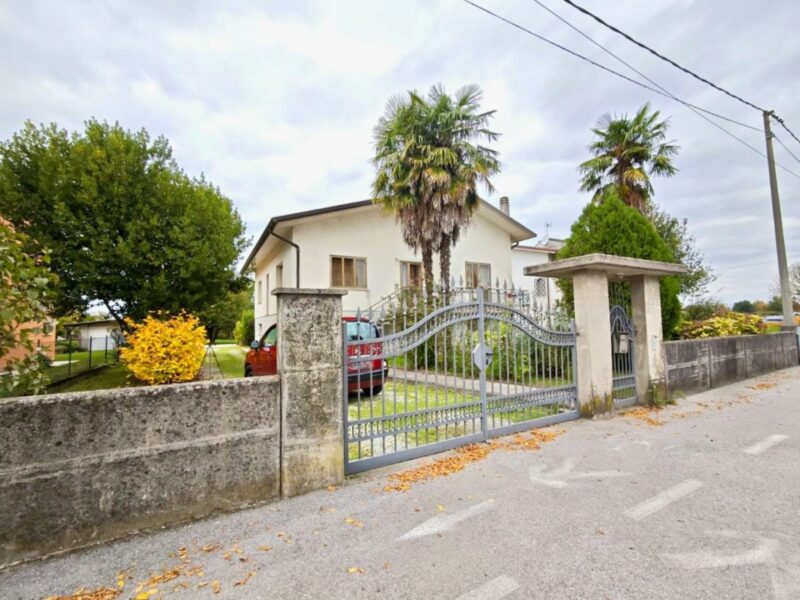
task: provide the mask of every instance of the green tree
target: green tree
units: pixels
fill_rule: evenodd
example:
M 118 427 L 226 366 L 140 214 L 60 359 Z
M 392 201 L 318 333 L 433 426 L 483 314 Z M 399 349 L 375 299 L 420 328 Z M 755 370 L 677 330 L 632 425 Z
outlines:
M 249 279 L 249 284 L 242 291 L 230 291 L 221 299 L 199 313 L 200 322 L 205 326 L 208 338 L 213 344 L 219 336 L 227 338 L 233 336 L 236 324 L 244 311 L 253 305 L 253 282 Z
M 732 309 L 733 312 L 745 313 L 750 314 L 755 312 L 755 307 L 752 301 L 746 300 L 741 300 L 733 304 Z
M 479 200 L 478 185 L 483 183 L 488 191 L 494 191 L 489 178 L 500 171 L 500 165 L 496 151 L 483 145 L 496 140 L 499 135 L 487 128 L 494 111 L 480 112 L 482 93 L 478 86 L 467 86 L 460 89 L 451 98 L 439 84 L 432 87 L 426 97 L 412 90 L 407 97 L 395 97 L 390 100 L 374 131 L 375 154 L 373 160 L 377 172 L 372 187 L 375 202 L 382 205 L 387 212 L 394 214 L 401 227 L 404 240 L 414 251 L 421 251 L 426 288 L 430 289 L 433 283 L 433 255 L 438 251 L 440 260 L 440 275 L 445 285 L 449 283 L 450 251 L 469 222 Z
M 685 296 L 700 296 L 716 278 L 710 268 L 704 264 L 702 254 L 696 249 L 695 240 L 688 232 L 686 219 L 680 220 L 663 211 L 653 200 L 654 190 L 651 180 L 652 176 L 672 177 L 678 171 L 673 162 L 679 147 L 666 138 L 669 127 L 669 119 L 661 119 L 660 111 L 652 111 L 648 102 L 639 109 L 633 117 L 604 115 L 596 128 L 592 129 L 595 139 L 588 147 L 593 157 L 579 165 L 579 170 L 582 175 L 580 190 L 593 192 L 595 201 L 599 200 L 605 190 L 613 188 L 624 203 L 638 210 L 650 219 L 660 236 L 672 251 L 676 261 L 688 267 L 688 272 L 681 276 L 681 294 Z
M 49 317 L 49 299 L 55 279 L 47 267 L 49 256 L 45 251 L 36 257 L 29 256 L 23 249 L 27 242 L 27 238 L 0 219 L 0 308 L 0 360 L 4 363 L 0 368 L 0 396 L 5 396 L 39 392 L 44 389 L 47 379 L 42 370 L 42 358 L 37 351 L 34 338 L 42 332 Z M 9 357 L 11 350 L 23 349 L 22 356 Z
M 678 172 L 672 161 L 679 147 L 666 140 L 669 123 L 668 119 L 660 120 L 660 111 L 650 111 L 650 106 L 647 102 L 631 119 L 626 114 L 615 118 L 608 114 L 604 115 L 593 132 L 597 138 L 588 146 L 594 157 L 580 164 L 579 169 L 582 174 L 581 190 L 595 192 L 595 200 L 601 197 L 603 191 L 613 186 L 622 202 L 644 213 L 647 201 L 653 193 L 650 175 L 671 176 Z
M 703 321 L 729 312 L 728 306 L 718 299 L 712 298 L 706 298 L 683 307 L 683 318 L 687 321 Z
M 601 253 L 667 262 L 674 262 L 674 257 L 670 249 L 659 236 L 651 223 L 640 213 L 622 202 L 613 187 L 603 191 L 600 201 L 589 203 L 572 226 L 570 235 L 556 257 L 560 259 L 595 253 Z M 678 297 L 680 282 L 675 276 L 662 279 L 660 288 L 663 330 L 666 338 L 671 338 L 680 319 L 681 306 Z M 562 291 L 564 302 L 571 311 L 574 305 L 572 281 L 560 280 L 558 284 Z
M 255 322 L 254 309 L 251 307 L 247 308 L 242 311 L 235 325 L 234 332 L 234 338 L 237 344 L 244 346 L 249 346 L 254 339 L 255 333 Z
M 138 320 L 151 311 L 162 310 L 173 314 L 183 310 L 199 313 L 224 297 L 237 278 L 234 265 L 245 245 L 244 226 L 231 201 L 203 178 L 190 178 L 177 167 L 167 140 L 160 136 L 153 141 L 144 129 L 133 133 L 121 127 L 90 119 L 82 133 L 70 133 L 53 125 L 36 127 L 29 122 L 7 142 L 0 144 L 0 212 L 29 237 L 28 250 L 35 253 L 44 246 L 52 250 L 52 269 L 59 277 L 55 300 L 57 313 L 83 312 L 92 301 L 100 301 L 122 327 L 125 316 Z

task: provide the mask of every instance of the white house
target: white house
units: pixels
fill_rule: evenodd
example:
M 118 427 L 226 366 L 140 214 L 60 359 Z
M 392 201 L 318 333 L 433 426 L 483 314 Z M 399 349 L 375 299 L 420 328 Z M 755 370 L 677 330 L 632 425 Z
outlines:
M 244 264 L 243 271 L 253 267 L 255 274 L 255 332 L 258 337 L 276 320 L 277 302 L 271 291 L 278 287 L 343 288 L 349 291 L 343 298 L 343 310 L 367 309 L 400 287 L 419 285 L 421 278 L 421 258 L 404 243 L 399 226 L 393 216 L 385 214 L 381 207 L 366 200 L 274 217 L 269 222 Z M 535 233 L 509 215 L 508 198 L 501 199 L 502 210 L 482 200 L 470 224 L 452 251 L 451 274 L 457 280 L 462 276 L 467 285 L 492 286 L 497 280 L 511 284 L 517 272 L 512 262 L 512 245 L 534 237 Z M 438 264 L 434 256 L 434 275 L 438 278 Z
M 513 246 L 512 251 L 512 259 L 513 281 L 515 287 L 528 291 L 539 306 L 546 307 L 550 310 L 554 308 L 561 295 L 555 279 L 524 276 L 523 269 L 527 266 L 541 264 L 553 261 L 557 252 L 563 247 L 565 241 L 553 238 L 545 238 L 542 242 L 531 244 L 520 243 Z
M 78 342 L 78 345 L 81 350 L 87 350 L 91 347 L 93 351 L 96 350 L 115 349 L 117 346 L 117 342 L 121 337 L 119 325 L 114 319 L 106 319 L 102 320 L 97 320 L 80 322 L 69 324 L 65 327 L 69 330 L 69 337 Z

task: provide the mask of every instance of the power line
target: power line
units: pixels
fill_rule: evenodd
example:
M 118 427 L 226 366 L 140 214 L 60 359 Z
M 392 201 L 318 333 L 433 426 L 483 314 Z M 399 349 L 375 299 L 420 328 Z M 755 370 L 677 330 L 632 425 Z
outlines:
M 789 134 L 792 137 L 800 144 L 800 138 L 796 135 L 795 135 L 793 131 L 787 126 L 782 118 L 772 113 L 771 115 Z
M 663 96 L 675 99 L 675 97 L 627 76 L 586 57 L 531 30 L 470 0 L 463 0 L 464 2 L 493 17 L 544 42 L 561 50 L 592 65 L 638 86 Z M 715 127 L 761 156 L 767 158 L 766 154 L 731 132 L 698 112 L 699 115 Z M 799 175 L 777 162 L 775 164 L 785 171 L 799 179 Z
M 630 69 L 644 79 L 661 90 L 664 95 L 674 100 L 695 111 L 700 111 L 715 117 L 738 125 L 755 131 L 762 132 L 762 129 L 736 120 L 692 104 L 677 97 L 655 81 L 650 78 L 610 50 L 591 37 L 582 30 L 544 4 L 539 0 L 532 0 L 539 6 L 561 21 L 596 46 Z
M 764 109 L 725 89 L 704 78 L 640 42 L 631 36 L 605 21 L 601 18 L 570 0 L 562 0 L 582 13 L 590 17 L 601 24 L 625 38 L 631 42 L 680 70 L 735 99 L 742 103 L 762 112 L 766 112 Z
M 773 133 L 773 137 L 786 151 L 793 159 L 799 163 L 800 163 L 800 158 L 799 158 L 782 142 L 778 136 Z

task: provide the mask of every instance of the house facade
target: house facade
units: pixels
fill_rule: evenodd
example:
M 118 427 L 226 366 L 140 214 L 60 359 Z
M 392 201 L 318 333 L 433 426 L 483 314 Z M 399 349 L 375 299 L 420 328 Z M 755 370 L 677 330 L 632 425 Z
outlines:
M 252 268 L 255 274 L 255 336 L 260 337 L 276 320 L 277 300 L 270 292 L 279 287 L 339 288 L 348 290 L 342 301 L 345 313 L 368 309 L 401 287 L 420 286 L 422 277 L 421 256 L 413 252 L 403 241 L 400 227 L 393 216 L 385 214 L 381 207 L 367 200 L 275 217 L 270 221 L 245 262 L 243 271 Z M 504 199 L 503 210 L 481 201 L 468 228 L 464 232 L 451 254 L 451 276 L 469 286 L 492 286 L 498 281 L 510 285 L 516 275 L 512 261 L 512 245 L 534 237 L 535 233 L 511 217 L 508 211 L 508 201 Z M 434 257 L 434 277 L 438 278 L 438 257 Z
M 525 276 L 523 270 L 526 266 L 542 264 L 554 261 L 557 253 L 564 245 L 564 240 L 550 238 L 538 244 L 522 243 L 515 245 L 512 249 L 512 261 L 513 281 L 515 288 L 527 291 L 539 306 L 544 307 L 552 311 L 561 297 L 560 291 L 556 284 L 556 279 L 550 278 Z
M 117 349 L 117 342 L 121 339 L 121 332 L 118 323 L 113 319 L 105 319 L 89 321 L 79 322 L 67 325 L 68 334 L 70 339 L 77 341 L 79 350 L 89 350 L 90 346 L 93 351 Z

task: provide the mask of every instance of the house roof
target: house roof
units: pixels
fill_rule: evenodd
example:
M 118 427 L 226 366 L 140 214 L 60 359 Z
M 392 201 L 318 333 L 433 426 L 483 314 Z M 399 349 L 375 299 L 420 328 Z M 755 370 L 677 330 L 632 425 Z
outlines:
M 534 252 L 550 254 L 555 254 L 564 246 L 564 239 L 550 238 L 546 244 L 534 245 L 533 246 L 529 245 L 519 244 L 514 247 L 514 249 L 529 252 Z
M 72 323 L 63 325 L 66 327 L 76 327 L 94 325 L 107 325 L 112 324 L 116 326 L 118 322 L 114 319 L 101 319 L 99 320 L 90 320 L 79 322 Z
M 364 200 L 281 215 L 271 218 L 258 240 L 251 250 L 241 269 L 242 274 L 246 271 L 269 236 L 280 223 L 314 217 L 327 214 L 372 206 L 373 200 Z M 512 241 L 517 242 L 535 237 L 537 234 L 496 207 L 481 199 L 479 207 L 486 208 L 493 217 L 498 218 L 504 223 L 511 234 Z

